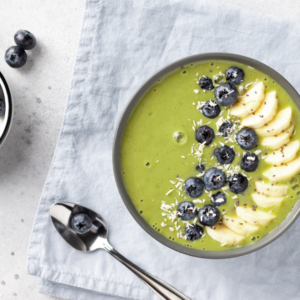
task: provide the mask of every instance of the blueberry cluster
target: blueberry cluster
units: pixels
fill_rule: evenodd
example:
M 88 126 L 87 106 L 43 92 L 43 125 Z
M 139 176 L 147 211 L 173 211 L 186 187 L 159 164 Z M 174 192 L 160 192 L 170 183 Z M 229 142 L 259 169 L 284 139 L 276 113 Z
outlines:
M 220 75 L 214 76 L 214 80 L 216 84 L 222 82 L 215 90 L 214 94 L 217 101 L 220 105 L 224 106 L 228 106 L 232 105 L 237 101 L 238 97 L 238 91 L 235 85 L 239 85 L 244 79 L 245 74 L 243 70 L 235 66 L 232 66 L 226 70 L 225 77 L 227 82 L 224 82 Z M 215 88 L 212 79 L 206 76 L 202 76 L 199 80 L 199 85 L 201 89 L 209 90 L 213 90 Z M 214 114 L 209 110 L 208 116 L 206 111 L 203 110 L 203 114 L 208 117 L 212 118 L 216 117 L 219 113 L 217 115 L 216 111 Z M 219 106 L 214 109 L 217 110 L 221 108 Z
M 34 35 L 28 31 L 26 30 L 18 30 L 14 36 L 14 40 L 17 46 L 13 46 L 7 49 L 5 53 L 5 60 L 8 65 L 13 68 L 20 68 L 25 65 L 25 64 L 27 60 L 27 55 L 25 50 L 29 50 L 33 49 L 36 45 L 36 39 Z

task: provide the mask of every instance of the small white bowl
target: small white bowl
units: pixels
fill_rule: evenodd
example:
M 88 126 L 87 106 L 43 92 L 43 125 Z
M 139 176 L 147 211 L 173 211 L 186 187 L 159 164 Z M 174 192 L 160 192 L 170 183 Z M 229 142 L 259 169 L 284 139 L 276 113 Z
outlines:
M 2 98 L 5 102 L 5 112 L 4 116 L 0 117 L 0 147 L 4 142 L 7 137 L 10 130 L 13 118 L 13 102 L 9 87 L 2 73 L 0 71 L 0 98 Z

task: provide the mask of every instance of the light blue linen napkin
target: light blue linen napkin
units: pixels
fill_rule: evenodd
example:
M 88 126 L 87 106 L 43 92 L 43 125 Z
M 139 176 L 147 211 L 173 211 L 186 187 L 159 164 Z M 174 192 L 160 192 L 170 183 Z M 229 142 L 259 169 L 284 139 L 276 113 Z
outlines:
M 113 137 L 119 117 L 130 97 L 143 82 L 157 70 L 176 60 L 189 55 L 207 52 L 231 52 L 252 57 L 272 67 L 289 80 L 296 89 L 300 90 L 300 33 L 300 24 L 282 21 L 233 7 L 200 0 L 179 1 L 143 0 L 116 1 L 110 0 L 87 0 L 83 25 L 71 90 L 62 129 L 51 167 L 40 202 L 33 229 L 28 252 L 28 273 L 39 277 L 38 290 L 43 293 L 73 300 L 110 299 L 109 295 L 130 299 L 157 299 L 148 287 L 123 266 L 102 250 L 88 254 L 79 252 L 68 246 L 57 233 L 51 223 L 48 213 L 50 205 L 57 201 L 71 201 L 83 204 L 99 212 L 108 222 L 110 241 L 122 254 L 144 269 L 172 285 L 193 299 L 216 299 L 220 300 L 237 299 L 249 300 L 254 299 L 300 299 L 299 281 L 300 250 L 300 221 L 296 222 L 282 237 L 264 249 L 243 257 L 225 260 L 207 260 L 186 256 L 161 245 L 144 232 L 127 211 L 119 195 L 114 181 L 111 158 Z

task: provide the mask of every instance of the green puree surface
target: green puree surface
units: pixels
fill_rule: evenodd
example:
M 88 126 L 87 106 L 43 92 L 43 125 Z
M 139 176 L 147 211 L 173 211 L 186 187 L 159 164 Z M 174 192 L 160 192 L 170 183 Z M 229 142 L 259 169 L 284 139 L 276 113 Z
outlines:
M 185 180 L 200 173 L 195 168 L 199 161 L 191 152 L 193 145 L 198 147 L 199 143 L 195 140 L 194 121 L 196 124 L 195 129 L 201 126 L 196 123 L 202 120 L 202 125 L 208 124 L 217 134 L 216 122 L 220 118 L 210 119 L 206 118 L 197 108 L 198 101 L 215 100 L 213 91 L 203 91 L 196 82 L 204 75 L 211 78 L 220 72 L 224 73 L 229 67 L 233 65 L 243 69 L 245 73 L 245 78 L 242 84 L 244 86 L 257 80 L 264 82 L 266 88 L 265 93 L 276 90 L 279 102 L 278 111 L 291 105 L 293 112 L 293 122 L 295 126 L 292 140 L 299 139 L 300 131 L 299 111 L 289 94 L 276 82 L 271 78 L 263 73 L 246 65 L 232 61 L 214 60 L 184 66 L 180 69 L 159 80 L 142 98 L 131 115 L 123 134 L 121 149 L 121 168 L 126 189 L 133 203 L 137 210 L 151 227 L 167 238 L 179 244 L 196 249 L 212 251 L 222 251 L 250 244 L 260 239 L 279 225 L 287 216 L 299 198 L 299 176 L 277 184 L 288 185 L 290 191 L 279 207 L 263 208 L 258 207 L 259 210 L 270 212 L 277 217 L 266 226 L 263 226 L 256 232 L 247 236 L 240 244 L 233 246 L 227 245 L 223 246 L 208 235 L 205 229 L 205 236 L 193 242 L 187 240 L 177 235 L 184 235 L 186 224 L 177 217 L 172 222 L 161 208 L 163 200 L 166 204 L 173 205 L 171 211 L 176 210 L 179 202 L 196 200 L 184 194 L 184 185 L 181 192 L 172 184 L 180 182 L 178 178 Z M 242 194 L 237 195 L 238 199 L 231 199 L 235 196 L 229 189 L 225 190 L 228 203 L 218 207 L 221 213 L 225 212 L 228 216 L 235 215 L 235 206 L 238 200 L 240 207 L 247 203 L 247 207 L 254 205 L 251 195 L 255 189 L 255 183 L 260 177 L 266 183 L 271 183 L 261 174 L 272 166 L 260 158 L 259 166 L 255 172 L 248 173 L 240 170 L 250 178 L 248 189 Z M 207 170 L 218 164 L 213 152 L 216 147 L 221 147 L 220 142 L 225 143 L 225 138 L 216 136 L 212 144 L 205 147 L 201 159 Z M 227 142 L 228 146 L 234 145 L 234 149 L 240 156 L 236 155 L 232 165 L 236 166 L 240 165 L 243 151 L 236 142 Z M 211 203 L 208 191 L 196 199 L 205 200 L 205 203 L 194 203 L 198 208 Z M 174 140 L 173 135 L 177 131 L 183 132 L 186 136 L 185 142 L 179 143 Z M 273 150 L 261 146 L 260 144 L 250 151 L 262 150 L 258 156 L 259 158 Z M 225 110 L 222 116 L 227 117 L 229 109 L 221 106 L 221 110 Z M 173 190 L 170 194 L 166 195 L 172 188 Z M 212 191 L 213 195 L 219 191 Z M 174 231 L 169 230 L 171 225 Z M 217 146 L 210 147 L 213 144 Z

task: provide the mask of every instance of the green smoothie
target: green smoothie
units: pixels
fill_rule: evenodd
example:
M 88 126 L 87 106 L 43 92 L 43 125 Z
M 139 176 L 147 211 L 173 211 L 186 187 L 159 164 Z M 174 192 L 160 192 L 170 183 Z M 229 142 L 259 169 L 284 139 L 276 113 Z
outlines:
M 184 246 L 201 250 L 214 251 L 222 251 L 244 246 L 258 241 L 274 229 L 286 218 L 299 198 L 299 177 L 297 141 L 299 140 L 300 130 L 299 110 L 287 92 L 274 80 L 257 69 L 234 61 L 214 60 L 184 66 L 158 81 L 140 100 L 128 121 L 123 135 L 121 149 L 121 168 L 124 184 L 134 206 L 150 226 L 166 238 Z M 243 117 L 237 117 L 239 109 L 238 105 L 247 107 L 247 95 L 257 83 L 263 84 L 265 98 L 275 91 L 278 102 L 273 114 L 268 109 L 269 119 L 262 127 L 252 128 L 257 132 L 258 142 L 256 147 L 248 151 L 241 148 L 236 140 L 236 133 L 244 127 L 251 127 L 256 122 L 262 122 L 248 117 L 263 109 L 264 99 L 258 108 Z M 192 198 L 185 191 L 185 182 L 191 177 L 203 180 L 206 171 L 215 166 L 223 171 L 227 177 L 238 172 L 247 178 L 248 186 L 244 192 L 238 194 L 231 191 L 227 183 L 217 190 L 205 190 L 198 198 Z M 221 111 L 216 118 L 206 118 L 202 112 L 203 105 L 209 100 L 216 101 L 214 90 L 226 81 L 225 73 L 232 65 L 244 70 L 244 77 L 241 83 L 235 85 L 240 97 L 233 106 L 220 106 Z M 197 214 L 198 209 L 206 205 L 212 205 L 212 196 L 221 191 L 226 197 L 226 203 L 216 207 L 220 212 L 220 218 L 216 225 L 226 229 L 239 235 L 235 243 L 215 237 L 207 231 L 214 228 L 200 224 Z M 276 137 L 285 142 L 274 150 L 274 138 L 266 128 L 278 125 L 281 121 L 279 113 L 289 107 L 292 111 L 292 119 Z M 229 164 L 221 165 L 214 154 L 214 150 L 225 145 L 234 150 L 235 154 L 234 160 Z M 195 137 L 197 129 L 205 124 L 214 130 L 215 137 L 209 145 L 199 143 Z M 258 168 L 251 173 L 241 169 L 241 162 L 246 152 L 255 153 L 259 160 Z M 188 201 L 194 204 L 196 215 L 192 220 L 183 220 L 177 210 L 180 203 Z M 187 240 L 186 229 L 194 226 L 195 223 L 203 228 L 203 236 L 193 241 Z M 220 126 L 225 122 L 233 122 L 236 131 L 227 139 L 219 133 Z M 238 229 L 232 229 L 230 221 L 234 221 L 242 220 L 240 227 L 251 223 L 251 228 L 258 227 L 252 232 L 242 234 Z M 251 212 L 265 212 L 273 218 L 267 222 L 251 221 Z M 199 86 L 199 78 L 212 78 L 215 87 L 211 90 L 203 89 Z M 282 160 L 283 149 L 292 143 L 287 154 L 294 163 Z M 275 197 L 261 191 L 263 185 L 273 188 Z M 204 172 L 195 169 L 198 164 L 205 166 Z M 291 172 L 277 168 L 289 167 L 294 166 Z M 274 158 L 278 156 L 281 163 L 275 165 Z M 277 195 L 274 191 L 277 187 L 283 192 Z M 250 210 L 250 219 L 243 213 Z M 279 177 L 286 172 L 290 175 Z M 285 133 L 286 137 L 278 136 Z M 228 221 L 221 222 L 226 217 Z M 266 197 L 266 203 L 262 196 Z

